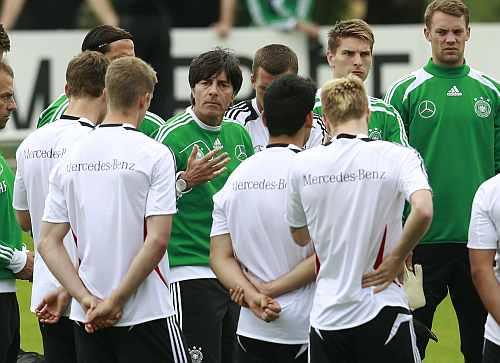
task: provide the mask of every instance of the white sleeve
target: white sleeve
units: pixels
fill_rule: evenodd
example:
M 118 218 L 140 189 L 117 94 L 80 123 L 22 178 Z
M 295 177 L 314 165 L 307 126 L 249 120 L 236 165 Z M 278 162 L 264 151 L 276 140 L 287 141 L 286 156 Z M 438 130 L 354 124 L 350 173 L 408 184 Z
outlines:
M 16 153 L 16 160 L 17 166 L 15 180 L 14 184 L 13 201 L 13 208 L 16 210 L 25 211 L 29 210 L 28 200 L 26 187 L 24 181 L 23 174 L 24 176 L 24 159 L 21 152 L 20 153 L 20 147 Z
M 288 182 L 286 204 L 286 213 L 285 217 L 288 224 L 292 227 L 298 228 L 303 227 L 307 225 L 307 221 L 300 194 L 301 190 L 300 186 L 301 178 L 300 173 L 296 171 L 294 167 L 298 163 L 295 161 L 293 161 L 288 176 Z
M 215 236 L 230 233 L 227 219 L 225 207 L 227 198 L 226 197 L 226 189 L 229 184 L 229 179 L 223 188 L 213 196 L 214 207 L 212 214 L 212 226 L 210 236 Z
M 62 162 L 57 164 L 52 171 L 49 178 L 49 191 L 45 201 L 45 206 L 42 221 L 53 223 L 69 223 L 69 218 L 66 200 L 62 183 L 61 169 L 64 167 L 65 163 Z
M 151 178 L 151 183 L 146 202 L 145 218 L 146 217 L 157 215 L 169 215 L 177 213 L 176 212 L 175 171 L 175 163 L 172 154 L 168 148 L 164 148 L 164 151 L 153 167 Z
M 484 184 L 478 189 L 475 195 L 472 206 L 471 217 L 469 228 L 468 248 L 477 249 L 491 249 L 496 250 L 498 238 L 494 222 L 491 217 L 491 212 L 489 206 L 489 201 L 493 199 L 493 195 L 490 195 L 487 191 Z
M 402 148 L 406 154 L 401 160 L 402 163 L 399 178 L 398 189 L 405 197 L 409 201 L 412 194 L 419 190 L 431 190 L 431 187 L 429 186 L 428 179 L 423 160 L 420 155 L 416 150 L 406 147 L 408 148 Z

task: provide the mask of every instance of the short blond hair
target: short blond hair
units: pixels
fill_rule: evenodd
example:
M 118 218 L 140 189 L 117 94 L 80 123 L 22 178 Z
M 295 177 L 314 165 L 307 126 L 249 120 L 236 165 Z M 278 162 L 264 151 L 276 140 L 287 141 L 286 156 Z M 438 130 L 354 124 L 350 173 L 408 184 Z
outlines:
M 347 20 L 338 21 L 328 33 L 328 50 L 333 53 L 335 53 L 340 44 L 341 40 L 345 38 L 356 38 L 368 42 L 370 45 L 370 49 L 373 50 L 374 40 L 375 42 L 374 35 L 370 27 L 364 20 L 358 19 L 351 19 Z
M 328 81 L 321 87 L 321 100 L 323 111 L 331 125 L 337 125 L 353 119 L 359 119 L 368 113 L 368 98 L 362 81 L 357 76 L 349 75 L 348 76 Z
M 427 28 L 430 29 L 433 16 L 435 12 L 441 12 L 448 15 L 459 17 L 464 16 L 466 27 L 469 27 L 469 22 L 470 14 L 468 8 L 463 1 L 459 0 L 433 0 L 427 7 L 425 11 L 424 17 L 424 21 Z
M 129 109 L 132 105 L 136 103 L 137 99 L 147 93 L 152 93 L 157 82 L 157 78 L 156 73 L 152 67 L 142 60 L 136 57 L 128 56 L 114 60 L 109 66 L 106 73 L 105 81 L 105 85 L 107 92 L 108 103 L 111 108 L 120 110 Z

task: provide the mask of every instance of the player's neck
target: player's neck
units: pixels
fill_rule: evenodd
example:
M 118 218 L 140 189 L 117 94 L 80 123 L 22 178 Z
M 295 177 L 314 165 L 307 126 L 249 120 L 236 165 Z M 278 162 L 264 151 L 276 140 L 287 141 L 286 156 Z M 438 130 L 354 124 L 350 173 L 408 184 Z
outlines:
M 331 125 L 332 130 L 334 135 L 345 134 L 360 135 L 358 134 L 367 135 L 368 133 L 368 127 L 365 119 L 354 119 L 335 125 Z
M 140 114 L 139 110 L 109 110 L 108 108 L 108 113 L 101 124 L 126 124 L 124 123 L 130 124 L 137 128 L 142 118 Z
M 303 129 L 300 129 L 295 135 L 291 136 L 286 135 L 272 136 L 269 137 L 269 144 L 292 144 L 297 146 L 301 148 L 304 146 L 305 135 L 303 131 Z
M 78 98 L 71 98 L 68 104 L 66 111 L 64 112 L 66 115 L 78 117 L 87 119 L 95 124 L 101 123 L 102 119 L 102 102 L 100 99 Z

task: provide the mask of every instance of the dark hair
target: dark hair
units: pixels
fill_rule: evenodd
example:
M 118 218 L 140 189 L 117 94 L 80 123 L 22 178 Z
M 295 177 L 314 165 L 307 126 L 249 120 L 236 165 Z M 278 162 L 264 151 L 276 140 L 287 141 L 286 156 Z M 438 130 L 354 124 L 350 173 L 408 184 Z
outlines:
M 2 24 L 0 24 L 0 51 L 7 52 L 5 51 L 10 51 L 10 41 L 9 37 Z
M 306 115 L 312 111 L 315 102 L 316 86 L 311 80 L 292 74 L 288 74 L 280 77 L 273 81 L 266 91 L 264 98 L 264 113 L 266 120 L 267 127 L 271 136 L 287 135 L 292 136 L 304 126 Z
M 125 30 L 118 27 L 107 25 L 101 25 L 92 29 L 85 37 L 83 41 L 81 50 L 84 51 L 89 50 L 93 51 L 97 51 L 104 54 L 108 52 L 110 43 L 120 40 L 125 39 L 129 39 L 133 41 L 133 37 L 132 34 Z
M 280 44 L 270 44 L 258 49 L 254 57 L 252 68 L 252 73 L 255 75 L 259 67 L 263 68 L 267 72 L 274 76 L 287 72 L 289 70 L 296 74 L 298 73 L 298 61 L 296 53 L 287 46 Z
M 198 82 L 209 79 L 210 78 L 224 71 L 233 88 L 233 94 L 236 95 L 240 90 L 242 83 L 242 74 L 239 61 L 237 57 L 232 52 L 227 49 L 216 48 L 216 49 L 203 53 L 192 60 L 189 70 L 189 83 L 192 90 Z M 194 106 L 195 101 L 191 95 L 191 101 Z
M 69 63 L 66 72 L 66 81 L 68 88 L 68 96 L 97 98 L 97 97 L 101 96 L 104 88 L 105 75 L 110 61 L 101 53 L 93 51 L 85 51 L 72 59 Z

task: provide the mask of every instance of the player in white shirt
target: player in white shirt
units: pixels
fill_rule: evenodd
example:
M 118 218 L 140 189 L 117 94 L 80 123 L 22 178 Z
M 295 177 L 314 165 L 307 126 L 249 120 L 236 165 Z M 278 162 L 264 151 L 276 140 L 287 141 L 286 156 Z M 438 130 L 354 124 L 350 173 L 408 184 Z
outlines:
M 319 269 L 314 300 L 311 314 L 310 361 L 315 363 L 332 362 L 420 362 L 413 331 L 412 318 L 404 291 L 397 279 L 406 257 L 427 229 L 432 219 L 432 198 L 423 164 L 417 152 L 410 148 L 383 141 L 370 141 L 367 135 L 369 113 L 367 96 L 361 81 L 355 75 L 327 82 L 322 88 L 321 98 L 326 119 L 335 135 L 330 144 L 305 151 L 297 155 L 290 168 L 286 216 L 294 239 L 299 245 L 307 245 L 312 239 L 319 262 Z M 402 230 L 401 223 L 405 198 L 413 208 Z
M 265 150 L 254 155 L 239 166 L 229 178 L 223 189 L 214 196 L 214 206 L 211 236 L 211 267 L 221 282 L 227 289 L 243 288 L 248 308 L 242 308 L 237 329 L 239 348 L 238 363 L 250 363 L 256 360 L 261 363 L 307 362 L 307 347 L 309 327 L 308 314 L 311 307 L 314 290 L 314 269 L 310 269 L 296 279 L 286 293 L 276 297 L 275 301 L 265 297 L 257 291 L 247 279 L 242 269 L 260 281 L 267 282 L 275 280 L 291 271 L 313 254 L 312 244 L 304 249 L 294 244 L 287 225 L 280 216 L 284 216 L 288 168 L 295 156 L 302 148 L 307 130 L 312 124 L 312 109 L 314 104 L 315 88 L 313 83 L 295 75 L 285 75 L 276 80 L 268 87 L 264 100 L 265 108 L 264 119 L 270 134 L 270 141 Z M 277 303 L 281 309 L 278 319 L 268 323 L 261 318 L 266 317 L 266 309 L 273 309 Z
M 264 150 L 269 141 L 269 132 L 263 121 L 262 117 L 264 97 L 266 90 L 273 80 L 282 75 L 287 74 L 298 74 L 298 62 L 297 55 L 287 46 L 280 44 L 271 44 L 258 49 L 255 54 L 252 66 L 251 82 L 256 95 L 253 99 L 242 101 L 234 105 L 226 112 L 225 117 L 235 121 L 239 123 L 245 127 L 251 137 L 255 152 Z M 327 135 L 326 127 L 320 117 L 314 117 L 312 127 L 307 130 L 305 148 L 308 148 L 319 145 L 326 139 Z
M 103 55 L 97 52 L 84 52 L 72 59 L 67 67 L 65 92 L 69 100 L 68 108 L 58 121 L 36 130 L 21 143 L 16 152 L 17 169 L 14 190 L 13 205 L 16 211 L 16 216 L 23 229 L 32 232 L 34 244 L 36 250 L 40 240 L 40 229 L 46 197 L 48 193 L 50 172 L 75 142 L 94 128 L 96 123 L 100 123 L 106 114 L 106 103 L 103 91 L 105 75 L 109 62 Z M 38 252 L 35 256 L 31 303 L 31 312 L 40 312 L 40 327 L 46 359 L 51 362 L 61 362 L 76 361 L 76 356 L 72 322 L 67 318 L 70 313 L 67 309 L 70 297 L 64 289 L 60 289 L 60 285 L 47 268 Z M 64 239 L 64 244 L 73 263 L 76 263 L 75 242 L 70 232 Z
M 51 175 L 43 219 L 39 251 L 50 270 L 73 297 L 69 319 L 82 323 L 75 326 L 76 348 L 79 362 L 188 362 L 182 336 L 175 320 L 173 307 L 167 286 L 168 266 L 165 257 L 173 215 L 176 211 L 175 180 L 175 162 L 169 149 L 137 131 L 137 127 L 149 106 L 156 81 L 155 71 L 140 59 L 133 57 L 124 57 L 112 62 L 107 71 L 105 82 L 108 107 L 108 114 L 100 126 L 80 140 L 54 169 Z M 64 248 L 62 239 L 70 228 L 75 235 L 79 265 L 77 272 Z
M 500 352 L 500 231 L 500 176 L 497 175 L 483 183 L 476 192 L 473 202 L 470 221 L 468 247 L 473 281 L 483 303 L 489 314 L 485 326 L 485 341 L 483 351 L 483 363 L 494 363 L 499 362 Z

